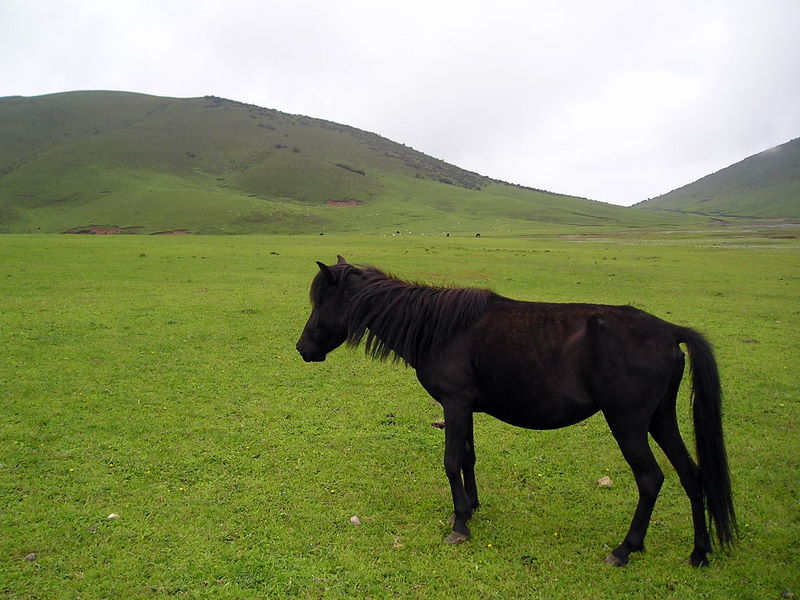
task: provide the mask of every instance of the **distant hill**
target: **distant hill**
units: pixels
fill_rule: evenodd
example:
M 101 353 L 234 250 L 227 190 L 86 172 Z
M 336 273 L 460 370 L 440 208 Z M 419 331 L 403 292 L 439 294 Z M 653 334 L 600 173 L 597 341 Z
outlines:
M 598 225 L 645 226 L 686 222 L 688 218 L 674 213 L 623 208 L 588 200 L 511 185 L 465 170 L 369 132 L 323 120 L 262 108 L 216 97 L 177 99 L 122 92 L 70 92 L 43 96 L 0 98 L 0 232 L 102 231 L 132 233 L 187 231 L 196 233 L 412 231 L 416 232 L 469 231 L 516 232 L 546 223 L 574 226 Z
M 800 218 L 800 137 L 750 157 L 690 184 L 653 199 L 638 203 L 637 207 L 690 212 L 723 217 L 766 218 Z

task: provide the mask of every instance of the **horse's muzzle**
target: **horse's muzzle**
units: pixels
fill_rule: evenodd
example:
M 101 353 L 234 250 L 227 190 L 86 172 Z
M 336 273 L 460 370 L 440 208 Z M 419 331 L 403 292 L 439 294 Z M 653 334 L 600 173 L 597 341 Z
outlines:
M 321 362 L 325 361 L 326 354 L 316 350 L 304 347 L 299 342 L 296 347 L 297 351 L 305 362 Z

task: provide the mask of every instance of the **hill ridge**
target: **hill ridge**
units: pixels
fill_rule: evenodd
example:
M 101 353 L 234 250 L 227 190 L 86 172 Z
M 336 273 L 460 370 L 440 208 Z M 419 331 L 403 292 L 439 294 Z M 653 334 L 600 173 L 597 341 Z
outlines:
M 737 218 L 768 218 L 773 217 L 800 218 L 800 138 L 796 138 L 752 155 L 695 181 L 655 198 L 643 201 L 633 206 L 641 208 L 689 212 L 707 216 Z
M 673 212 L 626 208 L 508 183 L 458 167 L 373 132 L 319 118 L 293 114 L 210 95 L 192 98 L 170 98 L 132 92 L 78 91 L 25 98 L 19 96 L 0 98 L 0 232 L 62 232 L 104 222 L 144 233 L 183 230 L 199 233 L 297 233 L 410 231 L 434 233 L 448 231 L 513 233 L 551 225 L 574 227 L 613 225 L 622 227 L 668 225 L 697 222 L 698 218 Z

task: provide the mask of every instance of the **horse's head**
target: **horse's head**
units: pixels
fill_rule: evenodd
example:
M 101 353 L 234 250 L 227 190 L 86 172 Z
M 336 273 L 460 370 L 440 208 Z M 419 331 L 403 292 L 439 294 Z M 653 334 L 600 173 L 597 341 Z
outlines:
M 327 266 L 317 261 L 320 271 L 313 280 L 310 292 L 312 311 L 296 345 L 297 350 L 306 362 L 320 362 L 325 360 L 327 354 L 342 344 L 347 339 L 346 303 L 347 297 L 345 280 L 348 274 L 355 269 L 349 265 L 345 259 L 339 255 L 337 265 Z

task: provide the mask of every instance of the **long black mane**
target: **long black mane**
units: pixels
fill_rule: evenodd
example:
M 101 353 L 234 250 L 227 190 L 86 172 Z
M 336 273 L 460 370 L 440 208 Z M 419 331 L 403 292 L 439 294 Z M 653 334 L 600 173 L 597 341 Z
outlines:
M 384 361 L 391 356 L 396 360 L 402 360 L 413 366 L 418 365 L 423 358 L 437 352 L 450 339 L 482 315 L 496 294 L 488 290 L 468 288 L 437 287 L 407 282 L 388 275 L 375 268 L 366 268 L 362 275 L 363 283 L 350 302 L 347 311 L 348 332 L 347 341 L 348 345 L 355 347 L 365 340 L 365 349 L 368 356 Z

